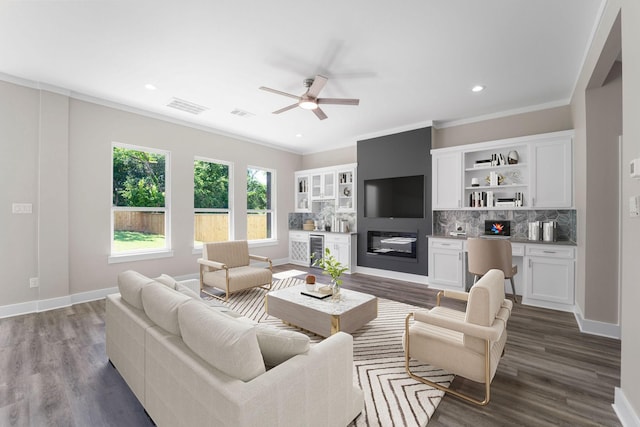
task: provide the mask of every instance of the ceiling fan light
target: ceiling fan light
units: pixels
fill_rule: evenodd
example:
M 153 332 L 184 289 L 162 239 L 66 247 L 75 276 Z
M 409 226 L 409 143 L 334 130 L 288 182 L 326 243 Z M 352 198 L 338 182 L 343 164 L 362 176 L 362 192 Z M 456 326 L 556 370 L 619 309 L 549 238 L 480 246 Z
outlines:
M 308 100 L 302 100 L 299 102 L 299 106 L 304 109 L 309 110 L 313 110 L 317 108 L 318 108 L 318 104 L 313 100 L 312 100 L 306 99 Z

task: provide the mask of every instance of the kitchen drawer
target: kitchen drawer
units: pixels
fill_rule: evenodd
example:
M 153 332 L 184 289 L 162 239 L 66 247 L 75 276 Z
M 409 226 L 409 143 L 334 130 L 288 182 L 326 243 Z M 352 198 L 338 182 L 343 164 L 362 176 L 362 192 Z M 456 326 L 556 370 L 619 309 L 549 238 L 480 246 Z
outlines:
M 526 245 L 526 256 L 536 256 L 547 257 L 562 258 L 573 259 L 575 256 L 575 252 L 573 247 L 567 247 L 551 245 L 544 245 L 537 244 L 533 245 Z
M 348 234 L 338 234 L 329 233 L 325 234 L 325 242 L 330 243 L 345 244 L 349 244 L 350 242 L 350 235 Z
M 524 256 L 525 252 L 525 244 L 521 243 L 512 243 L 512 256 L 515 257 L 520 257 Z
M 429 239 L 429 246 L 433 248 L 437 248 L 457 250 L 463 250 L 464 240 L 448 239 L 435 239 Z
M 289 233 L 289 239 L 291 240 L 304 241 L 308 240 L 309 233 L 305 231 L 294 231 L 290 230 Z

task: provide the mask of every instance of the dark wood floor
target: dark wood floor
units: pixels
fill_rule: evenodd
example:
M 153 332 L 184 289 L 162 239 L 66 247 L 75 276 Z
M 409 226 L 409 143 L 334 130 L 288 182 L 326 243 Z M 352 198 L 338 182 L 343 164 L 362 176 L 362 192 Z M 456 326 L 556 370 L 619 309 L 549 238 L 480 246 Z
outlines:
M 476 407 L 445 395 L 428 427 L 449 426 L 621 426 L 612 409 L 614 389 L 620 382 L 620 341 L 581 334 L 572 314 L 519 305 L 515 307 L 508 325 L 509 336 L 505 353 L 492 384 L 491 403 L 485 407 Z M 104 300 L 41 313 L 0 319 L 0 426 L 152 426 L 141 406 L 117 372 L 108 362 L 105 352 L 104 325 Z M 345 277 L 345 288 L 364 291 L 378 296 L 428 308 L 435 304 L 436 291 L 417 284 L 356 274 Z M 452 384 L 453 388 L 470 392 L 481 392 L 478 386 L 457 376 Z M 307 270 L 298 266 L 285 265 L 273 268 L 276 272 L 290 269 Z

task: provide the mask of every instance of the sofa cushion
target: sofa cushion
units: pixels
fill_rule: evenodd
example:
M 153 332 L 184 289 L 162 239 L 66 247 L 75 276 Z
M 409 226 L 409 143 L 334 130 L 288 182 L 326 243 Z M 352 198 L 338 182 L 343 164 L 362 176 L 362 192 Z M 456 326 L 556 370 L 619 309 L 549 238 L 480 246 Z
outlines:
M 198 300 L 202 299 L 201 298 L 199 294 L 198 294 L 188 287 L 180 283 L 176 283 L 175 288 L 176 291 L 189 297 Z
M 258 342 L 265 365 L 269 367 L 274 367 L 294 356 L 305 353 L 310 349 L 310 339 L 307 335 L 294 331 L 279 329 L 269 325 L 263 324 L 256 324 L 256 331 Z
M 177 289 L 177 281 L 172 277 L 166 274 L 161 274 L 161 275 L 153 279 L 156 281 L 162 284 L 167 286 L 172 289 Z
M 254 326 L 240 322 L 235 319 L 215 311 L 200 302 L 191 300 L 181 305 L 178 310 L 179 324 L 184 343 L 195 353 L 215 368 L 234 378 L 244 381 L 248 381 L 260 375 L 266 371 L 258 343 Z
M 118 276 L 118 286 L 120 294 L 125 301 L 131 305 L 141 310 L 144 310 L 141 294 L 142 288 L 154 282 L 154 280 L 132 270 L 128 270 L 120 273 Z
M 175 335 L 180 335 L 180 330 L 178 322 L 178 307 L 187 301 L 191 300 L 191 298 L 156 282 L 143 288 L 141 293 L 144 310 L 148 317 L 155 323 L 167 331 Z

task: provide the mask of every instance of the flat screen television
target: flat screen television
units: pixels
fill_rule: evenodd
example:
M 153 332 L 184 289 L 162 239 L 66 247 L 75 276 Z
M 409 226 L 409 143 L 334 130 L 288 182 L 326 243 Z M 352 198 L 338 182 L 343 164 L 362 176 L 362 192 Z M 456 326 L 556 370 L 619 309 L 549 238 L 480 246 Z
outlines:
M 424 175 L 410 176 L 364 180 L 364 216 L 369 217 L 392 218 L 424 218 Z

